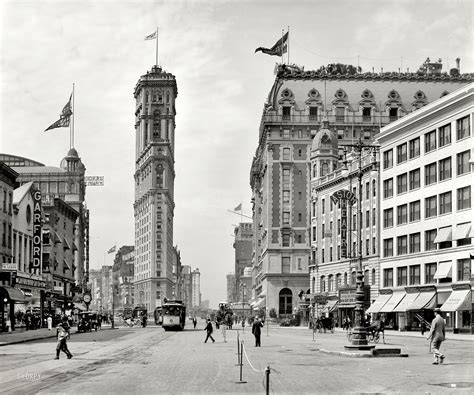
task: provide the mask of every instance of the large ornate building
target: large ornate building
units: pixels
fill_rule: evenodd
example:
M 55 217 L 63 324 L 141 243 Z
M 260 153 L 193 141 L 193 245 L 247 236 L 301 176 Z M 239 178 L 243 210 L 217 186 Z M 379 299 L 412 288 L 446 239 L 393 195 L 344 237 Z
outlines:
M 311 242 L 311 230 L 315 219 L 310 213 L 311 201 L 319 198 L 311 193 L 310 182 L 312 178 L 325 177 L 340 165 L 339 157 L 328 156 L 320 151 L 320 157 L 312 166 L 311 149 L 313 139 L 321 128 L 323 118 L 327 119 L 331 131 L 338 144 L 349 144 L 360 139 L 370 143 L 383 126 L 468 83 L 472 76 L 462 76 L 457 68 L 449 75 L 440 71 L 441 64 L 426 62 L 417 73 L 364 73 L 351 66 L 333 65 L 314 71 L 304 71 L 297 66 L 279 65 L 276 72 L 276 78 L 264 107 L 259 132 L 258 146 L 251 167 L 250 182 L 252 190 L 254 237 L 254 251 L 253 262 L 255 277 L 254 297 L 266 295 L 266 308 L 275 308 L 279 315 L 293 314 L 297 305 L 296 295 L 310 288 L 308 272 L 310 268 L 314 277 L 321 277 L 314 272 L 321 249 Z M 333 261 L 338 261 L 334 252 Z
M 158 66 L 153 66 L 152 70 L 141 76 L 134 90 L 134 96 L 136 101 L 135 114 L 136 157 L 135 166 L 135 198 L 134 205 L 135 227 L 135 259 L 134 282 L 135 303 L 142 305 L 151 311 L 160 304 L 164 297 L 173 298 L 176 273 L 172 271 L 176 261 L 176 250 L 173 245 L 174 196 L 175 162 L 175 125 L 177 86 L 175 77 Z

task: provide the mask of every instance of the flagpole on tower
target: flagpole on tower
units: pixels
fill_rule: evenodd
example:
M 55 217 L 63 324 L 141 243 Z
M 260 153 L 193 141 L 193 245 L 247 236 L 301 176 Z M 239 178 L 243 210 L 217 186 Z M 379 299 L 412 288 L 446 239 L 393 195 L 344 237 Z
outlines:
M 72 98 L 72 119 L 70 131 L 70 148 L 73 148 L 74 146 L 74 115 L 75 111 L 74 102 L 75 97 L 74 96 L 75 83 L 73 83 Z
M 156 35 L 156 66 L 158 66 L 158 28 L 157 26 Z
M 288 25 L 288 29 L 287 33 L 288 31 L 287 46 L 287 63 L 290 64 L 290 46 L 289 31 L 289 27 Z

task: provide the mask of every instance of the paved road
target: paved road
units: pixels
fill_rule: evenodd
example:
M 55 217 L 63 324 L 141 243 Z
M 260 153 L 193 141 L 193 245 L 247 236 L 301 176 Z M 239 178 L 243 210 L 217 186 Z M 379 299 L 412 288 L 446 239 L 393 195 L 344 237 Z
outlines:
M 263 329 L 261 349 L 253 347 L 254 341 L 249 329 L 227 331 L 227 342 L 223 342 L 221 331 L 215 331 L 216 343 L 203 343 L 205 331 L 188 329 L 182 332 L 165 332 L 159 327 L 147 327 L 100 331 L 96 333 L 74 335 L 69 343 L 74 358 L 68 361 L 63 355 L 60 360 L 54 360 L 54 340 L 50 339 L 0 347 L 0 388 L 3 393 L 194 393 L 265 393 L 263 371 L 267 365 L 271 367 L 270 383 L 272 393 L 408 392 L 442 392 L 471 393 L 474 387 L 474 374 L 473 342 L 453 340 L 446 341 L 446 361 L 444 365 L 433 366 L 425 338 L 405 337 L 387 335 L 385 347 L 397 346 L 409 354 L 409 358 L 354 358 L 324 353 L 322 349 L 343 351 L 347 342 L 343 333 L 317 334 L 314 342 L 311 331 L 301 328 L 270 327 L 268 337 Z M 248 383 L 241 383 L 237 364 L 237 333 L 245 346 L 243 378 Z

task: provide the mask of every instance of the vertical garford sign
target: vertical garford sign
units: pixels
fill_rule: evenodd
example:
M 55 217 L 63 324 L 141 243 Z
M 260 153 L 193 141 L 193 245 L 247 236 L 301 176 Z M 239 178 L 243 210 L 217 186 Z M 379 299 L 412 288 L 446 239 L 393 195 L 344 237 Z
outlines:
M 40 191 L 34 191 L 33 198 L 34 203 L 33 214 L 33 244 L 32 263 L 32 267 L 36 269 L 41 267 L 42 251 L 42 212 L 41 199 L 42 199 Z
M 353 193 L 347 190 L 339 190 L 334 193 L 331 197 L 332 202 L 335 204 L 340 203 L 341 213 L 341 223 L 340 227 L 341 233 L 341 258 L 347 258 L 347 246 L 348 248 L 347 239 L 347 234 L 348 226 L 347 228 L 348 221 L 347 210 L 347 201 L 352 205 L 356 203 L 357 199 Z

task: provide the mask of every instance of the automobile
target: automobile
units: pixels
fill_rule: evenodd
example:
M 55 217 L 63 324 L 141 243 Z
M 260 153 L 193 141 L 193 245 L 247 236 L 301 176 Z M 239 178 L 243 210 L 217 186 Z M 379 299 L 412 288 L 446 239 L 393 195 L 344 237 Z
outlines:
M 95 330 L 96 332 L 98 328 L 98 325 L 97 312 L 93 311 L 87 311 L 83 312 L 78 313 L 78 332 L 83 332 Z

